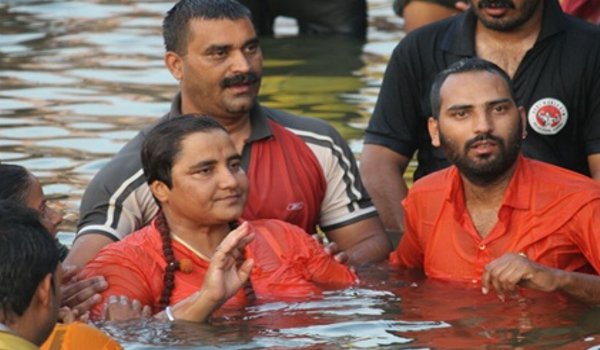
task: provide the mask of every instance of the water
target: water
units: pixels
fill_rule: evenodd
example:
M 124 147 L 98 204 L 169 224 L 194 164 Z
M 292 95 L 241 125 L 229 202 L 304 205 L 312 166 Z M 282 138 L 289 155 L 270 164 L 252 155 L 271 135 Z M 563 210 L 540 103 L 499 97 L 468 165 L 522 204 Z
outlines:
M 166 112 L 178 87 L 164 66 L 160 24 L 165 11 L 173 4 L 169 1 L 92 0 L 71 1 L 0 0 L 0 160 L 25 165 L 40 178 L 54 205 L 64 210 L 66 217 L 60 236 L 66 243 L 72 239 L 81 195 L 90 179 L 138 130 Z M 346 290 L 326 293 L 323 297 L 304 301 L 282 301 L 253 305 L 244 310 L 217 315 L 212 325 L 168 324 L 149 321 L 103 326 L 129 349 L 154 349 L 227 348 L 235 349 L 276 348 L 334 349 L 341 348 L 382 348 L 399 349 L 448 348 L 460 349 L 553 348 L 591 349 L 600 348 L 600 314 L 598 310 L 566 299 L 557 294 L 527 293 L 503 303 L 492 296 L 484 296 L 474 287 L 441 283 L 378 266 L 360 272 L 363 280 L 359 286 Z M 289 37 L 297 30 L 293 21 L 284 19 L 277 22 L 278 39 L 262 39 L 265 62 L 265 73 L 260 99 L 265 105 L 327 120 L 341 132 L 358 156 L 361 152 L 363 130 L 372 111 L 389 54 L 402 35 L 402 20 L 392 15 L 391 0 L 371 0 L 368 39 L 366 43 L 344 38 L 307 38 Z

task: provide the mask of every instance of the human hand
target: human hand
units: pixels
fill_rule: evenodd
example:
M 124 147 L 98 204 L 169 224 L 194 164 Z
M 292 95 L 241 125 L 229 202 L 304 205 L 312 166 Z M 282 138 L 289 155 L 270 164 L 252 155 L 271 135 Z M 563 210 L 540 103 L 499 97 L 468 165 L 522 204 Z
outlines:
M 556 290 L 557 286 L 557 280 L 553 269 L 531 261 L 523 254 L 510 253 L 506 254 L 486 265 L 482 280 L 482 294 L 488 294 L 491 286 L 493 286 L 497 295 L 500 300 L 504 301 L 507 293 L 514 294 L 520 286 L 547 292 Z
M 321 244 L 324 245 L 324 249 L 327 254 L 331 256 L 340 263 L 345 264 L 348 262 L 349 258 L 348 254 L 344 251 L 340 251 L 339 246 L 334 242 L 325 243 L 322 237 L 318 234 L 313 234 L 311 237 Z
M 142 306 L 142 305 L 136 298 L 130 301 L 128 297 L 124 295 L 118 296 L 112 295 L 108 297 L 107 301 L 104 305 L 103 312 L 103 319 L 107 321 L 122 321 L 137 318 L 147 318 L 151 316 L 151 308 L 147 305 Z
M 245 284 L 248 279 L 254 263 L 252 259 L 244 260 L 243 253 L 246 246 L 254 239 L 255 235 L 247 222 L 243 222 L 239 227 L 229 233 L 216 249 L 211 259 L 209 268 L 205 276 L 201 292 L 211 301 L 215 303 L 216 308 L 232 296 Z
M 85 314 L 95 305 L 102 300 L 102 299 L 99 293 L 105 290 L 109 286 L 103 276 L 98 276 L 81 280 L 80 281 L 77 275 L 82 269 L 74 266 L 65 266 L 63 276 L 61 283 L 61 290 L 62 296 L 61 305 L 69 307 L 79 317 Z

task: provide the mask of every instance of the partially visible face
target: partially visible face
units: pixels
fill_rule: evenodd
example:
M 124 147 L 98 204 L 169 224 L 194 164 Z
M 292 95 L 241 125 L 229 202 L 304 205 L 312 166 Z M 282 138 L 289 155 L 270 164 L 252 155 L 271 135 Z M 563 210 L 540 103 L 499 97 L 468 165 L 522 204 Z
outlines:
M 262 54 L 257 36 L 250 19 L 228 20 L 230 19 L 208 20 L 194 19 L 188 24 L 189 30 L 187 52 L 184 56 L 179 56 L 173 53 L 167 53 L 166 61 L 171 72 L 180 82 L 180 86 L 184 101 L 183 113 L 197 113 L 214 116 L 220 118 L 237 118 L 248 113 L 255 103 L 259 90 L 262 72 Z
M 50 335 L 58 320 L 60 307 L 62 298 L 61 289 L 60 287 L 63 273 L 62 264 L 59 263 L 54 274 L 52 274 L 51 290 L 49 292 L 47 305 L 37 314 L 38 320 L 37 326 L 38 326 L 36 337 L 34 344 L 41 345 Z
M 172 187 L 164 197 L 157 196 L 166 215 L 176 216 L 173 219 L 203 226 L 225 224 L 237 219 L 242 213 L 245 203 L 248 184 L 247 178 L 241 166 L 241 157 L 237 152 L 228 134 L 221 130 L 214 130 L 207 132 L 198 132 L 187 136 L 181 143 L 181 150 L 174 163 L 171 173 Z
M 511 31 L 521 26 L 534 16 L 536 9 L 541 10 L 542 0 L 472 0 L 470 9 L 475 13 L 481 23 L 487 28 L 499 31 Z
M 429 126 L 433 146 L 441 146 L 448 160 L 459 168 L 460 172 L 472 182 L 480 185 L 490 183 L 505 175 L 514 164 L 518 156 L 523 135 L 524 110 L 517 107 L 511 96 L 506 82 L 498 75 L 487 72 L 468 72 L 450 75 L 443 84 L 440 91 L 441 99 L 441 106 L 438 120 L 430 119 Z
M 62 214 L 48 206 L 43 191 L 42 187 L 39 181 L 35 176 L 31 175 L 29 193 L 26 199 L 26 206 L 39 212 L 43 224 L 52 236 L 55 237 L 58 231 L 58 227 L 62 221 Z

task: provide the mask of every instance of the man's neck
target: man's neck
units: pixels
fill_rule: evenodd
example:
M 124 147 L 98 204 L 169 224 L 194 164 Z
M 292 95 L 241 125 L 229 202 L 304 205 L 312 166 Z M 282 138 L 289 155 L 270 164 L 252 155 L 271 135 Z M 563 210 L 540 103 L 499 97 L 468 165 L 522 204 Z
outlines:
M 509 76 L 514 77 L 520 63 L 528 50 L 533 47 L 538 37 L 541 30 L 543 13 L 544 1 L 542 0 L 539 4 L 531 18 L 525 23 L 511 31 L 500 31 L 488 28 L 479 21 L 477 21 L 475 35 L 475 43 L 477 56 L 495 63 L 507 72 Z
M 228 132 L 230 136 L 233 141 L 237 151 L 241 154 L 245 143 L 251 135 L 252 128 L 251 127 L 250 115 L 249 113 L 245 115 L 238 118 L 215 118 Z

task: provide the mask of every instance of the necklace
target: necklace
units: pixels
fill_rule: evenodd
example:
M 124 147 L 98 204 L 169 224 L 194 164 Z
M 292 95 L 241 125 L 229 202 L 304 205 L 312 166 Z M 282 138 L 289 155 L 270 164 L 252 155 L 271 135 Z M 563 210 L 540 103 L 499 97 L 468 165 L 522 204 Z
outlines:
M 192 252 L 200 258 L 206 261 L 210 261 L 211 259 L 205 255 L 200 252 L 185 241 L 175 233 L 171 231 L 171 235 L 173 239 L 181 244 Z

